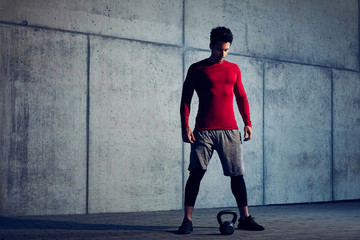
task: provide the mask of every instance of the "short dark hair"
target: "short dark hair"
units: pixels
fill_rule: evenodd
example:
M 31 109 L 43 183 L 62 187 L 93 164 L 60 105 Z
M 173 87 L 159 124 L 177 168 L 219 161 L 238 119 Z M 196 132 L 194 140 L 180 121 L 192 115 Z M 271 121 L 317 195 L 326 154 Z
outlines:
M 228 42 L 231 44 L 233 40 L 233 35 L 230 29 L 229 29 L 225 27 L 219 27 L 221 26 L 214 28 L 211 30 L 210 37 L 210 43 L 211 45 L 215 45 L 217 41 Z

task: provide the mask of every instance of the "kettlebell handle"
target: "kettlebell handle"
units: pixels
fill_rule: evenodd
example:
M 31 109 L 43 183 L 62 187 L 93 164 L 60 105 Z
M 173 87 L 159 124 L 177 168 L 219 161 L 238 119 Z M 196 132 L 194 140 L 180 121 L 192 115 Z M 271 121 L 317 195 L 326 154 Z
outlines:
M 219 224 L 221 225 L 223 222 L 221 218 L 221 216 L 226 214 L 233 215 L 233 218 L 231 222 L 234 223 L 236 222 L 237 216 L 236 212 L 229 210 L 222 210 L 224 211 L 220 211 L 217 215 L 217 219 Z

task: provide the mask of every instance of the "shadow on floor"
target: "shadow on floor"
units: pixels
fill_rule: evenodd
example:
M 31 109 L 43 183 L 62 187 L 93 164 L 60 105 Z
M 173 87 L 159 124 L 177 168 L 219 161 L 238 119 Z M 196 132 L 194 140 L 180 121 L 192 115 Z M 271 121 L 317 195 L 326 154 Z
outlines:
M 134 225 L 111 224 L 89 223 L 83 223 L 67 221 L 62 221 L 43 219 L 37 219 L 10 217 L 4 217 L 0 216 L 0 230 L 22 229 L 23 230 L 29 229 L 50 230 L 90 230 L 94 231 L 99 230 L 99 231 L 104 230 L 138 231 L 157 231 L 178 234 L 177 231 L 178 226 L 156 226 Z M 196 227 L 199 228 L 213 228 L 211 227 Z
M 22 218 L 4 217 L 0 216 L 0 229 L 45 229 L 55 229 L 78 230 L 134 230 L 151 231 L 155 231 L 171 229 L 178 228 L 175 226 L 152 226 L 130 225 L 105 224 L 83 223 L 67 221 L 61 221 L 47 220 Z

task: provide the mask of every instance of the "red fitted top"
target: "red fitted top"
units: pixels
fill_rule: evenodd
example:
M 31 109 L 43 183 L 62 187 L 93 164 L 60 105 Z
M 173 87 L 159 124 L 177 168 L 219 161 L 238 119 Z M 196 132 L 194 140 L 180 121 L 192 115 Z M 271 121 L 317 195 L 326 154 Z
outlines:
M 195 129 L 201 130 L 208 129 L 216 129 L 225 130 L 238 128 L 236 123 L 233 105 L 233 96 L 235 95 L 239 111 L 243 119 L 245 125 L 251 126 L 250 113 L 248 100 L 241 80 L 241 73 L 239 68 L 236 64 L 225 61 L 221 63 L 210 63 L 207 58 L 190 66 L 183 86 L 180 110 L 182 129 L 189 128 L 188 122 L 189 118 L 191 101 L 195 89 L 199 98 L 199 106 L 196 120 Z

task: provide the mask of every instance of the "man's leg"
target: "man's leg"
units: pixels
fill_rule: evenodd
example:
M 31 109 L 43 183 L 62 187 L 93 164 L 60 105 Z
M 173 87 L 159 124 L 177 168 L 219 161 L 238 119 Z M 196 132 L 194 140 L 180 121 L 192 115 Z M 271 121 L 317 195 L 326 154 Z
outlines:
M 187 234 L 191 232 L 192 230 L 192 213 L 194 209 L 195 202 L 199 191 L 201 181 L 206 171 L 207 170 L 200 169 L 196 169 L 191 171 L 190 170 L 190 175 L 187 181 L 185 189 L 185 199 L 184 220 L 178 231 L 179 233 L 183 234 Z
M 236 200 L 239 210 L 240 214 L 240 218 L 244 219 L 245 218 L 249 216 L 247 204 L 247 194 L 245 182 L 243 178 L 243 175 L 238 175 L 240 176 L 235 176 L 231 177 L 231 189 L 234 196 Z
M 188 217 L 189 220 L 191 220 L 192 211 L 193 211 L 195 203 L 199 190 L 201 181 L 206 171 L 207 170 L 200 169 L 190 170 L 190 174 L 185 187 L 185 217 Z
M 264 227 L 263 227 L 255 222 L 253 217 L 250 216 L 248 210 L 247 198 L 247 194 L 245 182 L 243 178 L 243 175 L 238 175 L 240 176 L 235 176 L 231 177 L 231 186 L 232 192 L 235 197 L 239 209 L 240 215 L 240 217 L 238 227 L 239 229 L 248 230 L 259 231 L 264 230 Z

